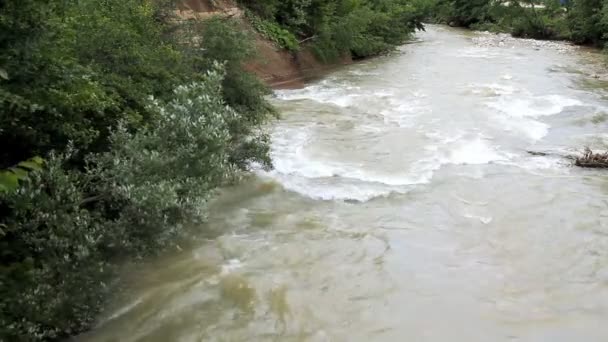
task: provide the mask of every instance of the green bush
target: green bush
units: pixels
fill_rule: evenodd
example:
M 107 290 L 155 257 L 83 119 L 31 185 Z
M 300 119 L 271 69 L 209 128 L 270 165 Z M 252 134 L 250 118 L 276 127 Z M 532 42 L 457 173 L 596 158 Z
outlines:
M 120 124 L 110 134 L 108 152 L 87 154 L 85 172 L 71 169 L 69 156 L 58 157 L 51 155 L 45 169 L 32 171 L 28 182 L 15 191 L 4 192 L 0 197 L 4 215 L 0 240 L 3 266 L 0 270 L 2 293 L 0 322 L 4 329 L 0 334 L 3 340 L 18 341 L 58 339 L 87 330 L 102 307 L 108 291 L 117 289 L 112 282 L 115 264 L 125 258 L 137 258 L 160 253 L 184 233 L 184 226 L 202 222 L 206 216 L 205 203 L 216 188 L 235 179 L 244 166 L 269 161 L 267 141 L 253 135 L 251 140 L 240 142 L 242 131 L 234 128 L 251 125 L 246 117 L 227 105 L 223 99 L 224 68 L 217 64 L 200 81 L 176 88 L 171 101 L 149 100 L 148 110 L 156 114 L 157 119 L 136 132 L 129 131 L 125 124 Z M 247 153 L 243 153 L 243 143 L 250 147 Z
M 415 29 L 422 29 L 421 21 L 425 15 L 425 10 L 428 6 L 426 0 L 391 0 L 383 1 L 361 0 L 340 0 L 336 1 L 320 0 L 295 0 L 283 1 L 269 0 L 252 2 L 247 0 L 241 2 L 264 19 L 250 18 L 255 28 L 287 50 L 294 50 L 297 40 L 312 42 L 314 50 L 320 59 L 327 62 L 332 61 L 346 54 L 352 54 L 356 59 L 383 53 L 409 38 Z
M 0 193 L 14 191 L 18 188 L 21 182 L 28 181 L 30 172 L 40 170 L 43 166 L 44 162 L 42 158 L 38 157 L 34 157 L 27 161 L 21 162 L 15 166 L 4 170 L 0 170 Z
M 22 341 L 57 340 L 86 329 L 93 322 L 102 302 L 107 289 L 104 285 L 110 272 L 104 259 L 100 254 L 100 247 L 107 232 L 105 227 L 95 214 L 80 206 L 86 196 L 82 191 L 81 185 L 83 180 L 79 173 L 64 170 L 64 158 L 51 156 L 43 171 L 32 172 L 29 180 L 16 191 L 7 192 L 0 195 L 0 200 L 3 216 L 3 232 L 0 236 L 0 242 L 2 266 L 0 270 L 1 297 L 0 304 L 0 341 Z
M 438 0 L 435 7 L 440 9 L 437 11 L 442 16 L 441 21 L 448 23 L 452 23 L 458 26 L 462 26 L 467 27 L 477 23 L 488 21 L 490 8 L 492 7 L 492 0 Z
M 257 32 L 259 32 L 262 36 L 278 45 L 280 47 L 289 51 L 294 52 L 299 50 L 299 42 L 293 33 L 281 27 L 277 23 L 263 19 L 249 11 L 248 10 L 247 15 L 248 19 Z
M 466 1 L 462 0 L 438 0 L 433 5 L 433 19 L 440 22 L 451 23 L 476 29 L 509 32 L 518 37 L 528 37 L 540 39 L 568 39 L 580 44 L 592 44 L 601 46 L 608 37 L 608 6 L 604 0 L 570 0 L 567 7 L 562 6 L 559 0 L 527 1 L 510 1 L 509 5 L 499 2 L 494 2 L 487 0 Z
M 163 252 L 185 232 L 184 227 L 204 220 L 206 201 L 217 187 L 233 180 L 255 163 L 270 167 L 268 138 L 261 127 L 275 112 L 265 98 L 269 91 L 257 78 L 243 70 L 242 63 L 254 54 L 250 39 L 233 21 L 218 19 L 185 27 L 170 19 L 171 12 L 146 0 L 67 1 L 9 0 L 0 3 L 0 144 L 13 147 L 0 153 L 0 314 L 0 341 L 45 341 L 66 338 L 90 328 L 109 293 L 118 290 L 115 274 L 117 264 Z
M 119 120 L 126 120 L 134 127 L 141 126 L 150 115 L 144 106 L 149 95 L 159 96 L 170 93 L 174 86 L 190 78 L 184 70 L 185 63 L 175 45 L 164 38 L 162 26 L 156 22 L 154 8 L 145 1 L 137 0 L 79 1 L 75 2 L 30 0 L 23 1 L 6 0 L 0 13 L 0 31 L 9 31 L 1 37 L 0 66 L 7 71 L 8 79 L 0 82 L 0 110 L 3 114 L 0 118 L 0 145 L 13 147 L 0 152 L 0 167 L 7 167 L 35 155 L 44 155 L 53 149 L 62 149 L 71 141 L 83 151 L 104 149 L 110 128 Z
M 608 25 L 606 14 L 608 10 L 608 4 L 601 0 L 577 0 L 572 2 L 567 18 L 573 41 L 582 44 L 587 43 L 596 44 L 600 45 L 605 38 L 608 31 Z

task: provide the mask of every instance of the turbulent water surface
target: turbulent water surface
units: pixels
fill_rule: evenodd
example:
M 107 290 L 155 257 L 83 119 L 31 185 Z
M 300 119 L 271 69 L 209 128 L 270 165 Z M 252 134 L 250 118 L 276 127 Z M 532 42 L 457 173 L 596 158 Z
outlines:
M 140 267 L 132 276 L 133 290 L 112 309 L 96 330 L 81 339 L 85 341 L 546 341 L 608 341 L 608 178 L 605 173 L 574 168 L 565 156 L 584 146 L 607 147 L 608 94 L 602 82 L 588 76 L 599 63 L 598 53 L 555 43 L 540 43 L 430 26 L 413 44 L 404 45 L 394 54 L 347 67 L 301 89 L 277 91 L 274 101 L 284 116 L 272 126 L 274 171 L 258 173 L 240 186 L 227 190 L 213 205 L 209 225 L 200 229 L 211 236 L 205 243 Z M 531 155 L 530 150 L 550 153 Z

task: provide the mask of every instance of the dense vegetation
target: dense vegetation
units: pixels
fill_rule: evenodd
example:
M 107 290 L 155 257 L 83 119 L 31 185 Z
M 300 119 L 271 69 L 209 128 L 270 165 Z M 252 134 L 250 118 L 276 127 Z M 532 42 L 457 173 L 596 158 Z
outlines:
M 261 27 L 264 33 L 268 34 L 285 47 L 296 51 L 298 42 L 310 42 L 318 56 L 325 61 L 332 61 L 344 55 L 351 55 L 355 58 L 362 58 L 382 53 L 407 40 L 415 30 L 423 28 L 421 22 L 425 15 L 428 1 L 421 0 L 258 0 L 241 0 L 258 18 L 256 27 Z
M 544 39 L 559 39 L 570 40 L 580 44 L 590 44 L 602 46 L 608 37 L 608 2 L 601 0 L 571 0 L 567 1 L 553 0 L 521 0 L 513 1 L 491 0 L 436 0 L 432 13 L 434 18 L 441 22 L 478 29 L 513 33 L 514 36 Z
M 274 113 L 264 98 L 268 91 L 254 76 L 244 72 L 240 64 L 252 53 L 248 36 L 233 22 L 217 19 L 203 23 L 179 24 L 169 16 L 171 8 L 140 0 L 83 0 L 77 1 L 13 0 L 2 2 L 0 14 L 0 66 L 3 78 L 0 82 L 0 141 L 1 147 L 0 210 L 2 219 L 0 229 L 1 267 L 0 340 L 8 341 L 57 339 L 80 332 L 90 326 L 108 291 L 112 290 L 114 264 L 128 258 L 139 258 L 160 252 L 183 231 L 182 227 L 205 218 L 205 201 L 215 188 L 230 181 L 253 162 L 269 166 L 267 137 L 258 129 Z M 205 36 L 199 43 L 194 37 Z
M 117 290 L 116 265 L 160 253 L 175 243 L 187 227 L 205 220 L 205 204 L 216 188 L 234 180 L 253 165 L 270 167 L 268 139 L 261 128 L 275 113 L 264 97 L 269 91 L 255 76 L 244 71 L 242 63 L 253 55 L 251 37 L 241 21 L 224 18 L 186 22 L 173 17 L 173 0 L 7 0 L 0 2 L 0 146 L 0 298 L 0 341 L 45 341 L 65 338 L 90 328 L 109 293 Z M 405 40 L 420 24 L 423 12 L 419 2 L 403 0 L 280 0 L 245 1 L 253 27 L 283 47 L 296 52 L 305 40 L 327 61 L 348 53 L 361 58 L 380 53 Z

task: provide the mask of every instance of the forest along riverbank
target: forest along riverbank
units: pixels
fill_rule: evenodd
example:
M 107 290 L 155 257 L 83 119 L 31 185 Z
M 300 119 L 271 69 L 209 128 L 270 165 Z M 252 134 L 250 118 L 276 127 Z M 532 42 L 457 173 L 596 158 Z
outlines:
M 568 45 L 538 46 L 532 41 L 492 41 L 493 36 L 432 25 L 418 35 L 419 43 L 403 46 L 394 54 L 344 68 L 303 89 L 277 91 L 274 101 L 284 115 L 272 128 L 272 155 L 276 170 L 259 173 L 241 185 L 227 190 L 213 205 L 208 228 L 218 235 L 199 247 L 150 264 L 138 270 L 136 286 L 97 327 L 79 341 L 218 341 L 222 340 L 343 341 L 455 341 L 606 341 L 608 336 L 605 320 L 608 314 L 608 181 L 601 171 L 579 169 L 557 156 L 531 156 L 527 150 L 569 152 L 582 146 L 606 149 L 607 85 L 584 74 L 600 62 L 597 53 Z

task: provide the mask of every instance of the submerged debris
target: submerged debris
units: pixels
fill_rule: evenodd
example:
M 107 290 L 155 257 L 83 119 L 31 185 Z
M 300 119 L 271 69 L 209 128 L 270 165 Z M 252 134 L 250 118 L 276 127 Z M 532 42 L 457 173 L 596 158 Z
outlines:
M 548 156 L 552 153 L 548 152 L 531 151 L 527 151 L 527 153 L 533 156 Z
M 602 153 L 594 153 L 591 149 L 587 147 L 584 153 L 581 157 L 577 157 L 575 161 L 575 165 L 580 167 L 593 168 L 608 168 L 608 152 Z

